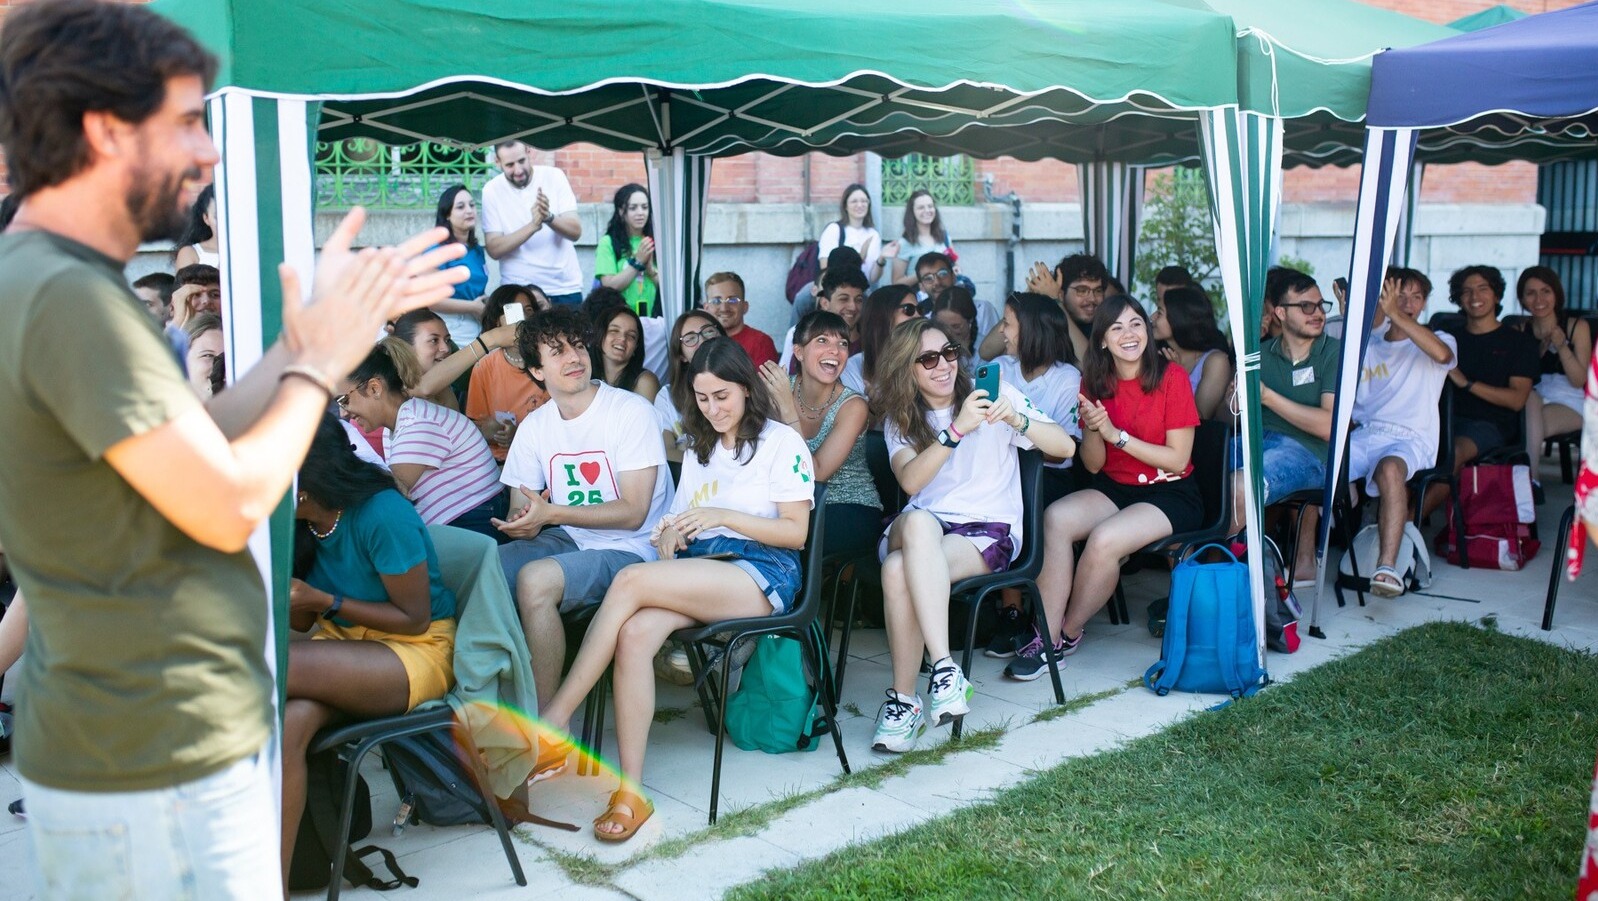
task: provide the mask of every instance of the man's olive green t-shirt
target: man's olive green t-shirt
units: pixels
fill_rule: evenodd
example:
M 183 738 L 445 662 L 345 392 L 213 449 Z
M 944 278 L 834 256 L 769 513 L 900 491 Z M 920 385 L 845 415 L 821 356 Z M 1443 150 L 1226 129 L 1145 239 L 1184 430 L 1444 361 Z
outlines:
M 0 235 L 0 539 L 30 612 L 16 725 L 15 754 L 21 775 L 45 786 L 80 791 L 135 791 L 170 786 L 204 777 L 260 750 L 270 735 L 272 689 L 266 666 L 266 599 L 259 571 L 248 552 L 229 554 L 209 549 L 181 533 L 111 468 L 103 454 L 122 440 L 146 433 L 199 406 L 160 330 L 126 285 L 118 262 L 84 245 L 43 231 Z
M 1314 340 L 1306 360 L 1294 361 L 1288 357 L 1283 339 L 1279 336 L 1261 343 L 1260 382 L 1294 403 L 1313 408 L 1320 407 L 1323 394 L 1336 394 L 1341 343 L 1337 340 L 1323 334 Z M 1262 428 L 1282 433 L 1296 440 L 1317 458 L 1326 458 L 1328 449 L 1327 441 L 1303 431 L 1267 407 L 1262 415 Z

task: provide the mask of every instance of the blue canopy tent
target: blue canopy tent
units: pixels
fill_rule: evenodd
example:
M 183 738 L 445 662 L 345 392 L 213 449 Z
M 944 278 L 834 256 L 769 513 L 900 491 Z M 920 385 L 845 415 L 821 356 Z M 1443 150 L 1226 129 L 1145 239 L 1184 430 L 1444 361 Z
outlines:
M 1598 157 L 1598 1 L 1416 46 L 1384 52 L 1373 59 L 1364 160 L 1353 244 L 1347 312 L 1348 336 L 1368 337 L 1385 270 L 1394 256 L 1394 245 L 1414 162 L 1547 162 Z M 1340 449 L 1347 436 L 1363 360 L 1364 341 L 1345 340 L 1330 445 Z M 1343 455 L 1334 453 L 1324 496 L 1328 510 L 1342 474 Z M 1323 518 L 1320 549 L 1323 561 L 1328 524 Z

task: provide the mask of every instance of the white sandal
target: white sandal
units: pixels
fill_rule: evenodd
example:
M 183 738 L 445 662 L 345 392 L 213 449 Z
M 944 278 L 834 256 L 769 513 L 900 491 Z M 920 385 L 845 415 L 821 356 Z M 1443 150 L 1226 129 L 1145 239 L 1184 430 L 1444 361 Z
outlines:
M 1371 593 L 1384 598 L 1396 598 L 1402 596 L 1406 590 L 1403 576 L 1393 566 L 1381 566 L 1374 571 L 1369 580 Z

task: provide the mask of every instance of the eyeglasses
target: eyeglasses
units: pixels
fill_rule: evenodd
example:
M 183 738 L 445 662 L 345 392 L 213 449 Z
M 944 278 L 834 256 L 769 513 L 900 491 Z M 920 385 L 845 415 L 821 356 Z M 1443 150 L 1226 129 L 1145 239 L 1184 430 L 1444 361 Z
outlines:
M 1308 316 L 1313 315 L 1317 310 L 1323 313 L 1328 313 L 1332 310 L 1333 306 L 1331 301 L 1313 302 L 1306 301 L 1295 303 L 1284 303 L 1280 306 L 1291 308 L 1295 308 L 1300 311 L 1303 315 Z
M 696 331 L 685 333 L 678 338 L 683 346 L 691 349 L 696 347 L 703 342 L 721 336 L 721 331 L 715 326 L 707 325 Z
M 723 304 L 735 304 L 743 302 L 742 298 L 734 296 L 728 297 L 707 297 L 702 302 L 702 306 L 709 307 L 719 306 Z
M 940 279 L 946 279 L 952 277 L 952 272 L 946 268 L 941 268 L 935 271 L 926 273 L 919 277 L 920 284 L 930 284 Z
M 916 304 L 912 303 L 904 303 L 897 307 L 898 311 L 902 314 L 913 318 L 921 315 L 920 307 Z
M 1069 289 L 1070 293 L 1074 296 L 1080 298 L 1096 297 L 1101 299 L 1106 296 L 1106 288 L 1101 283 L 1097 288 L 1082 284 L 1072 284 Z
M 348 393 L 335 396 L 333 400 L 339 410 L 343 410 L 347 409 L 349 397 Z
M 924 369 L 931 370 L 937 367 L 939 360 L 952 363 L 957 362 L 961 353 L 960 345 L 953 343 L 948 343 L 940 351 L 930 351 L 922 354 L 915 358 L 915 362 L 921 365 Z

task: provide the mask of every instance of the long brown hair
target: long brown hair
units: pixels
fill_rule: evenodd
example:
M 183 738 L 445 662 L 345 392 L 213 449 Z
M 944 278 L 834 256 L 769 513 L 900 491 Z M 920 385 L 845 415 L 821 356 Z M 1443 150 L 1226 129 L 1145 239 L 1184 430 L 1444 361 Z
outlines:
M 919 452 L 937 441 L 936 435 L 927 418 L 931 410 L 915 381 L 916 358 L 922 353 L 921 347 L 924 333 L 931 331 L 943 336 L 946 344 L 953 342 L 937 324 L 924 319 L 915 319 L 898 325 L 892 330 L 878 366 L 879 379 L 872 386 L 871 405 L 874 414 L 892 425 L 904 439 Z M 963 365 L 959 364 L 954 381 L 953 409 L 957 412 L 972 389 L 971 377 Z
M 1144 348 L 1139 361 L 1139 379 L 1142 390 L 1147 394 L 1157 391 L 1164 377 L 1167 361 L 1156 349 L 1148 316 L 1138 302 L 1124 295 L 1114 295 L 1105 299 L 1095 312 L 1081 368 L 1083 392 L 1097 401 L 1114 396 L 1118 379 L 1115 366 L 1115 359 L 1105 346 L 1107 332 L 1126 309 L 1133 309 L 1144 323 L 1146 336 Z
M 685 411 L 696 405 L 692 382 L 690 362 L 682 359 L 680 339 L 687 323 L 695 319 L 702 319 L 723 335 L 725 331 L 718 321 L 710 314 L 702 310 L 688 310 L 678 316 L 669 333 L 667 371 L 667 380 L 670 398 L 681 421 L 686 419 Z
M 694 378 L 701 373 L 709 373 L 725 381 L 744 387 L 747 393 L 744 412 L 734 431 L 734 456 L 744 465 L 753 459 L 758 446 L 759 437 L 768 420 L 773 418 L 774 408 L 769 392 L 757 373 L 746 351 L 731 338 L 721 337 L 706 342 L 699 347 L 689 364 L 687 380 L 690 386 L 688 409 L 679 411 L 685 433 L 689 436 L 692 449 L 701 465 L 707 464 L 713 448 L 720 441 L 720 435 L 700 410 L 691 386 Z

